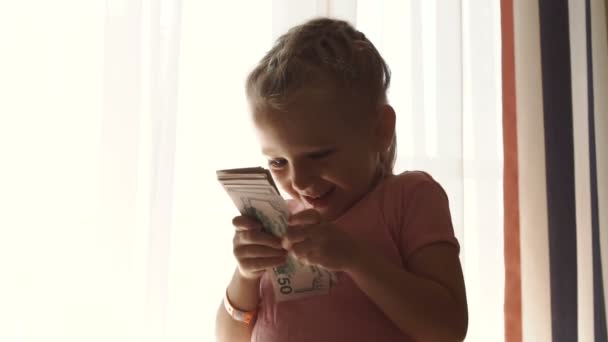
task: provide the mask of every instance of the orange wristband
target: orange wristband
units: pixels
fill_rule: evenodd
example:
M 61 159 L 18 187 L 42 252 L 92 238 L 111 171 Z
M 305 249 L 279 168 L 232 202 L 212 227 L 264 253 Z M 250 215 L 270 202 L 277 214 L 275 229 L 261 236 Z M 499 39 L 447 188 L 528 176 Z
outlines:
M 243 311 L 236 308 L 229 302 L 227 290 L 224 297 L 224 306 L 229 315 L 235 320 L 242 322 L 246 324 L 251 324 L 255 318 L 256 314 L 257 314 L 257 310 L 249 311 Z

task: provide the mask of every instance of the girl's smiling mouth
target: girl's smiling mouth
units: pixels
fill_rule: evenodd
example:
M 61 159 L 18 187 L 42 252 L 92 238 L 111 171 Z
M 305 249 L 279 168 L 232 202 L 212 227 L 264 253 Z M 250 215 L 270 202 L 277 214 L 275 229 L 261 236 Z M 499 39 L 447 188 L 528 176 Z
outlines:
M 335 185 L 323 194 L 319 196 L 310 196 L 302 195 L 302 198 L 315 209 L 324 208 L 328 206 L 333 193 L 334 193 L 335 187 Z

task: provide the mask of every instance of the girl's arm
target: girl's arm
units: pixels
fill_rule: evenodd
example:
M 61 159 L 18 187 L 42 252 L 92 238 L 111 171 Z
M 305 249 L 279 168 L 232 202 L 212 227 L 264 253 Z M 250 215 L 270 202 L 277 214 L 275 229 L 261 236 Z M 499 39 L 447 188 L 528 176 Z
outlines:
M 238 264 L 232 279 L 227 289 L 227 295 L 232 306 L 242 311 L 252 311 L 257 309 L 260 298 L 259 293 L 260 280 L 266 269 L 285 263 L 287 252 L 282 248 L 280 239 L 261 230 L 262 226 L 257 220 L 244 216 L 236 216 L 232 222 L 235 228 L 235 234 L 233 240 L 233 252 Z M 255 321 L 248 324 L 233 319 L 228 313 L 222 302 L 216 316 L 216 337 L 218 342 L 250 342 L 251 334 Z
M 254 280 L 243 278 L 237 268 L 227 289 L 227 295 L 233 305 L 244 311 L 251 311 L 256 309 L 259 301 L 259 279 Z M 222 301 L 216 316 L 216 337 L 218 342 L 250 342 L 253 323 L 247 324 L 234 320 L 227 312 Z
M 381 257 L 368 252 L 360 253 L 346 271 L 360 288 L 403 332 L 420 341 L 462 341 L 466 335 L 468 324 L 468 313 L 464 281 L 456 247 L 447 243 L 436 243 L 420 249 L 408 259 L 407 270 L 388 262 Z

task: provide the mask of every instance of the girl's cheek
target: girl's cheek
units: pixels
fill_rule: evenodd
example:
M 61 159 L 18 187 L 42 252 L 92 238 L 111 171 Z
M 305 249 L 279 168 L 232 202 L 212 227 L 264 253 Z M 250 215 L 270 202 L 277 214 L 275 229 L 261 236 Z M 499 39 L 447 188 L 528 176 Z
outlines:
M 281 176 L 280 173 L 276 172 L 272 172 L 273 176 L 273 177 L 278 184 L 277 184 L 280 188 L 288 193 L 293 196 L 293 192 L 294 192 L 290 185 L 289 181 Z
M 292 188 L 290 183 L 286 181 L 287 182 L 281 182 L 280 185 L 282 189 L 283 190 L 289 194 L 292 198 L 297 199 L 298 197 L 298 195 L 296 191 Z
M 274 170 L 271 169 L 270 171 L 273 178 L 276 182 L 282 186 L 285 182 L 285 180 L 280 171 Z

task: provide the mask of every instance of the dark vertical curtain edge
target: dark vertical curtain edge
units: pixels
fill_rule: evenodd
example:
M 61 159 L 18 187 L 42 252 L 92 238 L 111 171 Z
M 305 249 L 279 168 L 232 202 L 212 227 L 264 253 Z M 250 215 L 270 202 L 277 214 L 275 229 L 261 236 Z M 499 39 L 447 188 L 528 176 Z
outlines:
M 608 341 L 606 322 L 605 303 L 605 299 L 601 260 L 600 239 L 597 171 L 595 128 L 595 111 L 594 88 L 593 63 L 593 57 L 591 5 L 590 0 L 585 0 L 585 11 L 587 71 L 588 111 L 589 148 L 590 182 L 591 225 L 592 233 L 592 254 L 594 313 L 594 330 L 595 342 L 604 342 Z
M 546 173 L 550 269 L 552 339 L 556 342 L 570 342 L 578 340 L 577 245 L 574 164 L 573 116 L 568 0 L 539 0 L 541 42 L 542 83 L 544 119 Z

